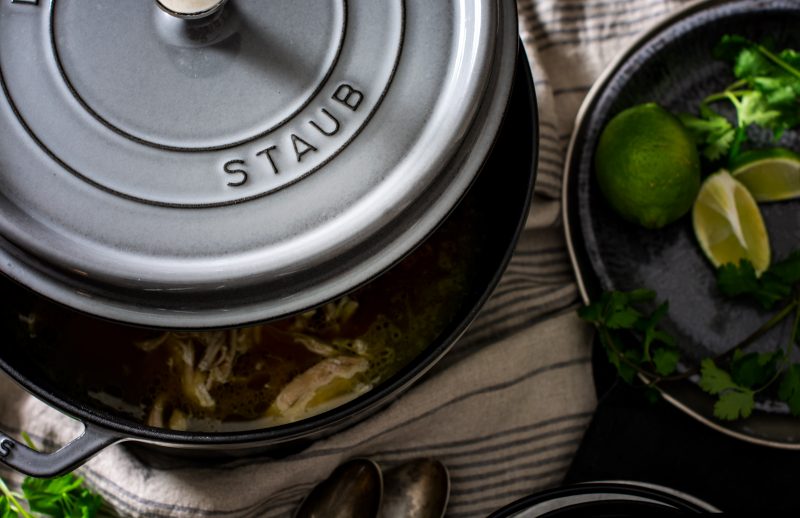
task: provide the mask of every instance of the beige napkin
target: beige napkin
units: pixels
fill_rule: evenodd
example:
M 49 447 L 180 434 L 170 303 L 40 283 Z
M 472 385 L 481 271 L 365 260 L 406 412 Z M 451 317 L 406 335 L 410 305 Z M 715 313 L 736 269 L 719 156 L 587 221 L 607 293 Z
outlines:
M 341 462 L 355 456 L 370 456 L 386 466 L 426 455 L 443 459 L 452 474 L 452 494 L 448 517 L 483 516 L 520 497 L 560 483 L 594 409 L 595 401 L 589 361 L 591 333 L 573 314 L 578 300 L 562 233 L 559 203 L 564 155 L 578 106 L 605 65 L 644 28 L 681 6 L 682 2 L 658 0 L 519 0 L 520 33 L 533 69 L 540 117 L 538 178 L 533 209 L 516 253 L 498 289 L 468 333 L 434 370 L 400 399 L 364 423 L 315 444 L 299 454 L 283 459 L 249 458 L 227 463 L 157 458 L 120 445 L 105 450 L 79 472 L 121 515 L 157 517 L 220 516 L 290 516 L 304 495 Z M 78 434 L 81 426 L 19 390 L 6 376 L 0 374 L 0 429 L 14 435 L 25 429 L 40 443 L 54 449 Z M 19 481 L 17 476 L 0 469 L 6 480 Z

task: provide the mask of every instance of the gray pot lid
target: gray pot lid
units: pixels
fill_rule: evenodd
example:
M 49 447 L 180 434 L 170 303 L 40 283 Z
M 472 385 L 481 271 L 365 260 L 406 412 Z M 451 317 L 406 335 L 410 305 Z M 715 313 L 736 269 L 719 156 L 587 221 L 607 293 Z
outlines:
M 511 89 L 517 25 L 513 0 L 441 0 L 143 0 L 120 2 L 101 0 L 7 0 L 0 5 L 0 257 L 3 273 L 55 300 L 99 316 L 148 326 L 202 328 L 242 324 L 283 316 L 323 303 L 360 285 L 393 264 L 429 234 L 465 193 L 490 149 Z

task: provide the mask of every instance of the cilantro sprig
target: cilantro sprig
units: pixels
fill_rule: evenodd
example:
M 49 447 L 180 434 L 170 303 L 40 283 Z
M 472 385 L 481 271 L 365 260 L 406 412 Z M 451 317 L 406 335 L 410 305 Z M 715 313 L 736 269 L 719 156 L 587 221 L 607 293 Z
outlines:
M 83 479 L 78 477 L 74 474 L 69 474 L 59 477 L 47 479 L 25 478 L 21 486 L 22 493 L 12 491 L 0 477 L 0 518 L 37 518 L 43 516 L 58 518 L 94 518 L 103 506 L 104 502 L 102 498 L 85 487 Z M 23 434 L 24 439 L 32 449 L 36 449 L 27 434 Z
M 773 264 L 759 279 L 751 262 L 743 259 L 738 266 L 730 263 L 719 268 L 717 272 L 717 281 L 720 291 L 728 297 L 752 297 L 763 309 L 771 309 L 774 305 L 790 296 L 793 286 L 800 282 L 800 251 L 796 251 L 783 261 Z
M 678 116 L 694 137 L 706 158 L 713 162 L 727 157 L 729 163 L 737 157 L 747 139 L 747 128 L 753 124 L 772 131 L 776 140 L 786 130 L 800 125 L 800 53 L 788 48 L 774 53 L 769 42 L 756 43 L 737 35 L 725 35 L 714 50 L 715 57 L 732 63 L 734 75 L 738 79 L 722 91 L 709 95 L 701 102 L 698 115 L 684 114 Z M 736 120 L 733 124 L 711 106 L 720 102 L 728 102 L 735 108 Z
M 623 380 L 632 384 L 637 373 L 647 376 L 651 385 L 668 378 L 677 368 L 679 356 L 674 337 L 658 327 L 668 310 L 668 303 L 664 302 L 651 312 L 647 312 L 641 307 L 657 298 L 654 291 L 641 289 L 627 292 L 613 291 L 603 293 L 597 301 L 579 309 L 578 314 L 582 319 L 595 325 L 601 343 L 605 349 L 609 360 Z
M 642 308 L 657 299 L 654 291 L 642 289 L 626 292 L 613 291 L 604 293 L 594 302 L 580 309 L 578 315 L 597 328 L 600 342 L 620 377 L 628 383 L 634 383 L 636 374 L 640 374 L 643 382 L 651 389 L 661 383 L 688 378 L 699 374 L 699 385 L 703 390 L 716 397 L 714 415 L 723 421 L 749 417 L 754 409 L 756 395 L 775 388 L 778 379 L 777 396 L 788 405 L 792 415 L 800 416 L 800 363 L 790 364 L 792 348 L 800 345 L 800 250 L 774 265 L 758 279 L 749 261 L 742 261 L 739 265 L 727 264 L 717 270 L 717 281 L 720 292 L 729 297 L 750 297 L 764 308 L 780 307 L 770 318 L 744 339 L 719 355 L 703 359 L 699 365 L 675 375 L 680 358 L 675 338 L 658 327 L 668 311 L 668 302 L 663 302 L 649 313 Z M 791 315 L 795 316 L 789 340 L 785 347 L 772 352 L 744 352 L 747 348 Z
M 714 407 L 714 415 L 720 419 L 731 420 L 749 417 L 754 407 L 756 394 L 773 387 L 776 380 L 781 379 L 777 392 L 778 398 L 787 403 L 793 416 L 800 416 L 800 364 L 789 364 L 792 349 L 800 344 L 800 302 L 796 299 L 777 315 L 787 315 L 793 311 L 795 315 L 791 333 L 785 350 L 759 353 L 753 352 L 745 354 L 737 347 L 730 363 L 730 372 L 721 368 L 710 358 L 704 359 L 701 365 L 700 387 L 707 392 L 718 397 Z

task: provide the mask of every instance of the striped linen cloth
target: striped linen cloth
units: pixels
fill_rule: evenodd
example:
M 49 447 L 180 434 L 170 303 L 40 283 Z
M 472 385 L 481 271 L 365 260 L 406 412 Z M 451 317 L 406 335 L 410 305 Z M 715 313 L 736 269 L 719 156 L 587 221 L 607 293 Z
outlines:
M 285 459 L 249 458 L 227 463 L 158 458 L 121 445 L 106 450 L 79 471 L 90 485 L 103 495 L 118 514 L 129 516 L 166 517 L 212 516 L 217 517 L 289 517 L 309 490 L 343 461 L 356 456 L 370 456 L 386 467 L 419 457 L 437 457 L 446 463 L 452 476 L 450 517 L 483 516 L 522 496 L 560 484 L 596 405 L 590 369 L 590 331 L 573 314 L 579 301 L 562 235 L 559 200 L 565 151 L 579 104 L 606 64 L 638 33 L 683 4 L 675 0 L 518 0 L 520 31 L 532 66 L 540 114 L 540 157 L 533 209 L 517 251 L 498 289 L 468 333 L 432 372 L 395 403 L 367 421 Z M 37 442 L 53 449 L 78 434 L 79 426 L 20 390 L 4 376 L 0 376 L 0 429 L 15 435 L 26 429 Z M 5 479 L 19 483 L 19 476 L 0 470 Z

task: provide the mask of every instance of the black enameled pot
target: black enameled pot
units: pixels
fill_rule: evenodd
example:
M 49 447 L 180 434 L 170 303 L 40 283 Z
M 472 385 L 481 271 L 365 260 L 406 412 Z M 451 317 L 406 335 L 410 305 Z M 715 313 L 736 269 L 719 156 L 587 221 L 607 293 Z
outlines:
M 465 295 L 456 316 L 434 342 L 399 372 L 364 395 L 335 409 L 294 423 L 246 432 L 204 433 L 179 432 L 148 427 L 69 397 L 56 387 L 40 369 L 29 360 L 8 331 L 0 344 L 0 367 L 26 390 L 56 409 L 81 421 L 86 426 L 83 434 L 55 453 L 40 453 L 30 449 L 6 435 L 0 434 L 0 461 L 20 472 L 38 477 L 52 476 L 70 471 L 110 445 L 123 442 L 134 442 L 174 449 L 193 450 L 208 454 L 231 452 L 242 454 L 270 452 L 279 455 L 300 448 L 317 439 L 330 435 L 371 415 L 391 402 L 441 359 L 468 327 L 498 282 L 510 258 L 527 216 L 534 184 L 538 137 L 536 101 L 529 66 L 521 45 L 518 51 L 513 91 L 491 153 L 467 196 L 473 197 L 490 231 L 479 253 L 478 271 L 474 273 L 474 288 Z M 2 320 L 15 319 L 23 300 L 33 295 L 3 278 L 2 285 L 5 293 L 14 293 L 1 301 Z

